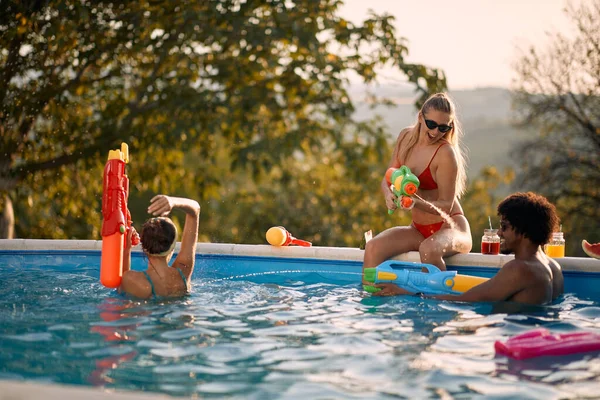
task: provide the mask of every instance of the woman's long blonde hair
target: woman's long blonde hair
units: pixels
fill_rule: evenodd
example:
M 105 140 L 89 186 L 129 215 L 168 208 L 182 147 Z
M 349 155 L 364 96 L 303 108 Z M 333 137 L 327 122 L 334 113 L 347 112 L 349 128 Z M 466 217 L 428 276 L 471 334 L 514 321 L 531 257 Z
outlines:
M 456 116 L 456 108 L 454 103 L 447 93 L 439 93 L 431 95 L 425 102 L 418 115 L 423 115 L 431 109 L 450 114 L 453 128 L 443 137 L 454 147 L 458 167 L 456 183 L 456 197 L 459 199 L 466 189 L 466 157 L 461 144 L 463 133 L 461 125 Z M 397 152 L 398 160 L 401 164 L 407 159 L 418 140 L 421 126 L 417 116 L 417 121 L 413 127 L 400 138 L 397 144 Z

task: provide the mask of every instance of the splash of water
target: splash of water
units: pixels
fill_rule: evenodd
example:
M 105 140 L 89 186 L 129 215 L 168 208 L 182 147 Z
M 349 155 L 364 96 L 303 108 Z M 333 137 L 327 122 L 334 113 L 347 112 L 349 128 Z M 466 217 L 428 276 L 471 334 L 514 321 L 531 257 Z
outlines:
M 435 209 L 444 220 L 444 221 L 448 223 L 452 229 L 456 229 L 456 224 L 452 218 L 446 213 L 438 207 L 426 200 L 416 194 L 412 195 L 431 206 L 434 210 Z
M 205 280 L 201 285 L 231 280 L 243 279 L 248 278 L 264 276 L 270 275 L 289 274 L 305 274 L 310 273 L 325 274 L 329 273 L 339 275 L 347 275 L 362 276 L 362 272 L 347 272 L 335 270 L 330 271 L 324 270 L 277 270 L 275 271 L 269 271 L 250 273 L 220 278 L 210 279 Z

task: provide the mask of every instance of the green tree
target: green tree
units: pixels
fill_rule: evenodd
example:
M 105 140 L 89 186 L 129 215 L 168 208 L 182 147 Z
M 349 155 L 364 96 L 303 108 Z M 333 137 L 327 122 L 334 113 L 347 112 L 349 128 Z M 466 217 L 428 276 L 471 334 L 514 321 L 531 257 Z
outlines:
M 535 126 L 539 128 L 539 135 L 518 145 L 514 154 L 522 169 L 515 184 L 542 193 L 556 204 L 562 218 L 567 240 L 567 252 L 572 255 L 582 255 L 580 244 L 582 239 L 600 241 L 600 143 L 600 0 L 591 0 L 565 9 L 575 29 L 572 35 L 557 33 L 550 36 L 550 43 L 544 48 L 532 48 L 522 56 L 516 65 L 517 74 L 514 107 L 518 123 L 524 126 Z
M 404 62 L 408 50 L 403 39 L 396 36 L 392 16 L 370 14 L 362 24 L 354 24 L 337 15 L 341 0 L 247 1 L 231 0 L 192 2 L 177 0 L 99 3 L 87 0 L 3 1 L 0 24 L 0 187 L 5 203 L 14 202 L 18 237 L 74 238 L 98 238 L 102 167 L 108 150 L 119 147 L 121 140 L 129 143 L 135 166 L 129 173 L 131 180 L 131 206 L 133 214 L 154 193 L 195 194 L 199 200 L 221 201 L 229 181 L 253 187 L 248 181 L 262 177 L 289 179 L 290 174 L 275 175 L 287 163 L 302 163 L 303 157 L 325 155 L 322 148 L 340 149 L 349 155 L 385 148 L 384 136 L 376 126 L 352 121 L 353 104 L 345 90 L 350 72 L 369 84 L 376 81 L 378 68 L 389 64 L 404 72 L 422 101 L 429 93 L 445 89 L 446 81 L 442 71 Z M 364 177 L 351 173 L 352 183 L 364 182 Z
M 410 224 L 410 214 L 398 212 L 389 217 L 379 187 L 386 165 L 381 161 L 389 159 L 392 147 L 383 138 L 385 134 L 381 126 L 380 135 L 364 137 L 372 142 L 358 147 L 359 137 L 345 142 L 339 147 L 330 142 L 323 150 L 315 148 L 305 151 L 305 156 L 297 159 L 290 159 L 284 164 L 276 166 L 267 172 L 259 179 L 249 185 L 244 182 L 244 174 L 235 177 L 223 186 L 221 196 L 206 203 L 206 209 L 211 217 L 204 221 L 203 231 L 210 232 L 209 241 L 224 242 L 265 243 L 265 233 L 270 226 L 283 225 L 297 237 L 312 241 L 316 245 L 359 247 L 365 231 L 372 230 L 374 234 L 397 224 Z
M 472 251 L 476 252 L 480 252 L 481 248 L 481 239 L 484 229 L 488 229 L 491 222 L 493 228 L 499 229 L 499 221 L 497 215 L 497 206 L 504 197 L 504 194 L 513 181 L 515 177 L 514 171 L 510 167 L 500 172 L 496 167 L 490 166 L 482 169 L 477 179 L 470 184 L 467 192 L 461 201 L 466 216 L 469 221 L 470 225 L 473 244 Z

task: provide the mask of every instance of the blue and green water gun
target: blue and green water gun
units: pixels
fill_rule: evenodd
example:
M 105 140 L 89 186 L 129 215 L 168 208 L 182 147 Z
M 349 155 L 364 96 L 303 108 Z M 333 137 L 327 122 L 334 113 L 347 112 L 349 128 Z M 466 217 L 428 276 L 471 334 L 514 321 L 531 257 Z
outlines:
M 407 166 L 404 165 L 399 168 L 388 168 L 385 175 L 386 180 L 392 192 L 396 195 L 399 200 L 396 201 L 396 205 L 405 209 L 410 209 L 414 203 L 414 201 L 411 196 L 415 194 L 419 188 L 420 182 L 417 176 L 413 174 Z M 388 210 L 388 214 L 393 214 L 394 210 Z
M 373 268 L 366 268 L 364 271 L 364 280 L 374 284 L 387 283 L 393 283 L 406 290 L 415 293 L 421 293 L 430 295 L 447 294 L 451 294 L 458 295 L 488 280 L 487 278 L 458 274 L 457 271 L 443 271 L 431 264 L 416 263 L 393 260 L 388 260 Z M 374 293 L 382 290 L 372 285 L 365 285 L 362 286 L 367 292 Z M 423 268 L 427 269 L 427 273 L 422 271 Z

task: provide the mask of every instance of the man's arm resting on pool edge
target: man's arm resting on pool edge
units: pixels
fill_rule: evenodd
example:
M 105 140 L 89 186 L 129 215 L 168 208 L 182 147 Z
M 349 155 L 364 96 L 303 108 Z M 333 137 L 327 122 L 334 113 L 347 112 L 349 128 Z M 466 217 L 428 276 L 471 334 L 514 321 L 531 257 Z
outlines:
M 527 280 L 523 275 L 523 269 L 518 261 L 513 260 L 503 266 L 496 275 L 487 281 L 482 283 L 459 295 L 427 295 L 425 297 L 443 300 L 471 302 L 500 301 L 508 299 L 520 291 L 526 288 L 527 284 Z M 374 286 L 383 290 L 372 294 L 376 296 L 390 296 L 406 294 L 412 295 L 413 293 L 401 288 L 394 284 L 388 283 L 384 284 L 378 284 Z

